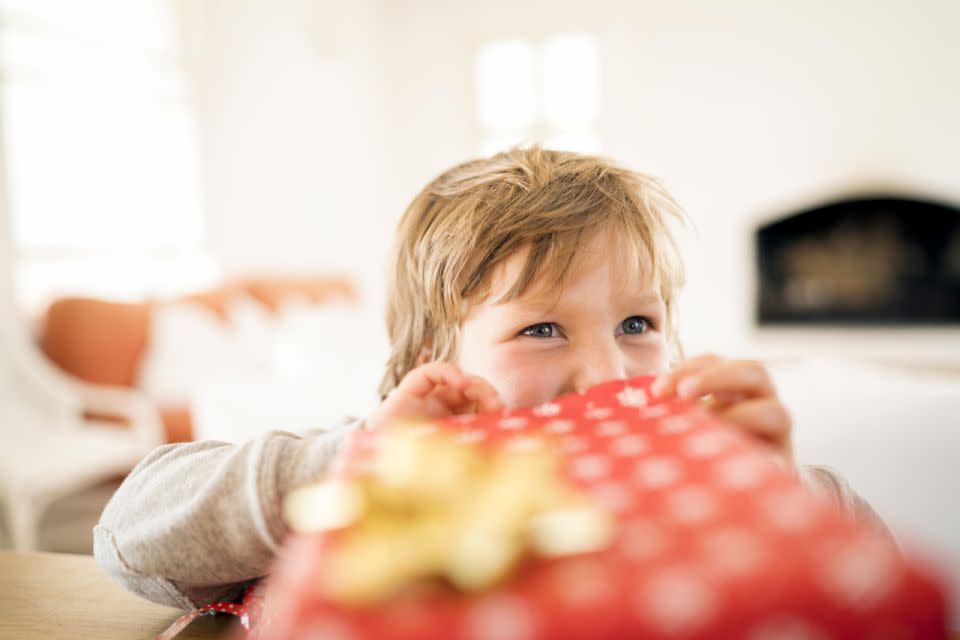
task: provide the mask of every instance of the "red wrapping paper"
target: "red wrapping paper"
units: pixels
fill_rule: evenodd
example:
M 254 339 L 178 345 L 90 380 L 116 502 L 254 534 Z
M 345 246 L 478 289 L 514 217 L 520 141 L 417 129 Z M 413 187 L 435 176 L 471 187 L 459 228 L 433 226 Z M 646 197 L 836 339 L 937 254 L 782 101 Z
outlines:
M 764 448 L 697 405 L 673 399 L 653 400 L 649 393 L 650 377 L 608 383 L 534 408 L 502 414 L 459 417 L 437 421 L 425 429 L 447 432 L 478 447 L 553 447 L 562 452 L 564 476 L 615 516 L 615 541 L 603 551 L 557 559 L 527 559 L 507 582 L 482 592 L 466 594 L 429 584 L 414 587 L 371 607 L 349 607 L 329 601 L 318 588 L 332 537 L 328 534 L 294 535 L 288 540 L 267 583 L 265 617 L 253 622 L 252 636 L 269 640 L 425 640 L 429 639 L 510 640 L 624 638 L 866 639 L 895 638 L 947 638 L 944 591 L 929 567 L 904 559 L 890 540 L 854 521 L 834 504 L 805 489 L 793 471 L 782 468 Z M 341 455 L 336 473 L 350 478 L 363 472 L 378 444 L 376 432 L 358 432 Z

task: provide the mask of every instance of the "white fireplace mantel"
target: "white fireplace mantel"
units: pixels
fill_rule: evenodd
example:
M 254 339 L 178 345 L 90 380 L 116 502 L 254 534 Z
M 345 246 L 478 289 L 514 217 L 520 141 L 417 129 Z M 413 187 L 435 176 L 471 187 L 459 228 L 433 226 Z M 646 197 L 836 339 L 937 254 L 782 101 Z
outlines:
M 758 357 L 773 360 L 795 359 L 815 354 L 852 358 L 871 363 L 934 373 L 952 373 L 960 376 L 960 326 L 932 326 L 921 328 L 827 327 L 773 327 L 755 328 L 748 338 L 748 350 Z

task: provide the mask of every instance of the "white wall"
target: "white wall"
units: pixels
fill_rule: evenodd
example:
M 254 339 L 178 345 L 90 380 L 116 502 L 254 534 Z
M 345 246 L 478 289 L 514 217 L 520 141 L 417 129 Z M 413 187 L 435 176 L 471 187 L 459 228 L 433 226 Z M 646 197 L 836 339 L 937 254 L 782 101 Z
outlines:
M 750 334 L 750 231 L 756 223 L 818 201 L 874 187 L 915 191 L 960 200 L 960 119 L 960 76 L 956 71 L 960 45 L 953 32 L 960 20 L 960 5 L 952 2 L 890 3 L 827 2 L 783 3 L 750 2 L 716 3 L 686 2 L 664 4 L 642 3 L 605 31 L 607 87 L 606 150 L 614 157 L 663 177 L 692 217 L 698 234 L 687 239 L 689 285 L 681 313 L 685 338 L 690 350 L 740 348 Z
M 827 2 L 777 3 L 743 0 L 736 2 L 554 2 L 486 3 L 482 11 L 467 11 L 462 4 L 428 1 L 382 4 L 390 53 L 385 66 L 390 88 L 393 145 L 398 171 L 394 178 L 407 184 L 407 197 L 440 169 L 475 152 L 480 136 L 472 119 L 471 54 L 478 44 L 490 38 L 539 35 L 568 30 L 593 31 L 600 39 L 604 95 L 601 137 L 605 153 L 632 167 L 661 177 L 687 210 L 693 224 L 683 239 L 690 280 L 681 307 L 682 332 L 689 352 L 752 350 L 751 231 L 756 224 L 818 201 L 875 189 L 909 191 L 960 202 L 960 107 L 960 75 L 956 71 L 960 45 L 952 30 L 960 21 L 960 5 L 954 2 L 890 3 Z
M 194 80 L 211 249 L 222 262 L 226 273 L 347 271 L 367 276 L 376 257 L 384 252 L 380 200 L 385 140 L 380 41 L 375 6 L 370 2 L 319 2 L 310 0 L 184 2 L 183 6 L 188 61 Z
M 438 0 L 370 0 L 358 3 L 247 0 L 210 3 L 201 12 L 200 99 L 211 241 L 229 270 L 337 268 L 362 269 L 376 299 L 382 295 L 381 275 L 393 225 L 414 193 L 439 171 L 474 154 L 480 139 L 473 118 L 472 54 L 477 46 L 488 39 L 586 29 L 599 35 L 604 89 L 601 126 L 604 152 L 629 166 L 660 176 L 686 208 L 694 225 L 683 241 L 690 279 L 681 307 L 682 330 L 689 352 L 751 350 L 750 231 L 757 222 L 817 201 L 873 188 L 909 190 L 960 201 L 960 79 L 960 42 L 953 33 L 960 20 L 960 4 L 951 1 L 859 3 L 818 0 L 803 3 L 733 2 L 519 2 L 455 3 Z
M 493 39 L 541 36 L 571 30 L 598 30 L 608 17 L 582 2 L 491 0 L 482 4 L 436 0 L 418 0 L 399 2 L 380 0 L 385 50 L 384 68 L 388 91 L 388 126 L 392 142 L 388 192 L 393 206 L 386 210 L 392 221 L 399 217 L 402 209 L 426 182 L 452 165 L 477 155 L 482 133 L 474 117 L 474 55 L 479 46 Z

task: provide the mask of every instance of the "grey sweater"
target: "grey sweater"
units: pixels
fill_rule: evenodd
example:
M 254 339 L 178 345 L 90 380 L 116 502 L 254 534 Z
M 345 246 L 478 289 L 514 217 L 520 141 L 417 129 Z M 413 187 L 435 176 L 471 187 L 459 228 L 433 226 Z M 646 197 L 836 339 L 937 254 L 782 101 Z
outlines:
M 142 597 L 164 605 L 188 610 L 217 600 L 236 598 L 249 581 L 265 575 L 275 554 L 288 531 L 279 513 L 283 495 L 297 486 L 322 478 L 343 439 L 363 423 L 350 419 L 334 429 L 300 436 L 276 430 L 241 445 L 212 441 L 167 445 L 156 449 L 137 465 L 108 503 L 94 532 L 94 552 L 97 562 L 115 581 Z M 837 501 L 853 517 L 892 536 L 880 517 L 840 476 L 825 467 L 801 467 L 800 476 L 807 485 Z

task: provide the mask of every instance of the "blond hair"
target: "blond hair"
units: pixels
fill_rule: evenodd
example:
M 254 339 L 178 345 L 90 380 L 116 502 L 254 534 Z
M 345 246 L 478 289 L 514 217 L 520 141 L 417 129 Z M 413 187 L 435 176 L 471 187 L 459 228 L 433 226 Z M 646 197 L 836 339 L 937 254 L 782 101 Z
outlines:
M 393 269 L 388 287 L 387 328 L 392 350 L 379 391 L 384 398 L 417 363 L 423 349 L 429 350 L 430 360 L 450 360 L 455 354 L 465 301 L 482 299 L 487 296 L 492 270 L 520 249 L 528 248 L 527 261 L 513 285 L 500 302 L 521 296 L 534 281 L 546 282 L 552 287 L 562 287 L 578 247 L 602 230 L 611 228 L 627 237 L 641 269 L 651 271 L 666 306 L 668 344 L 679 353 L 674 316 L 676 291 L 682 286 L 683 270 L 675 242 L 667 226 L 668 217 L 683 219 L 682 210 L 656 179 L 615 165 L 605 159 L 568 152 L 546 150 L 536 147 L 515 149 L 455 166 L 429 183 L 406 209 L 397 230 Z

